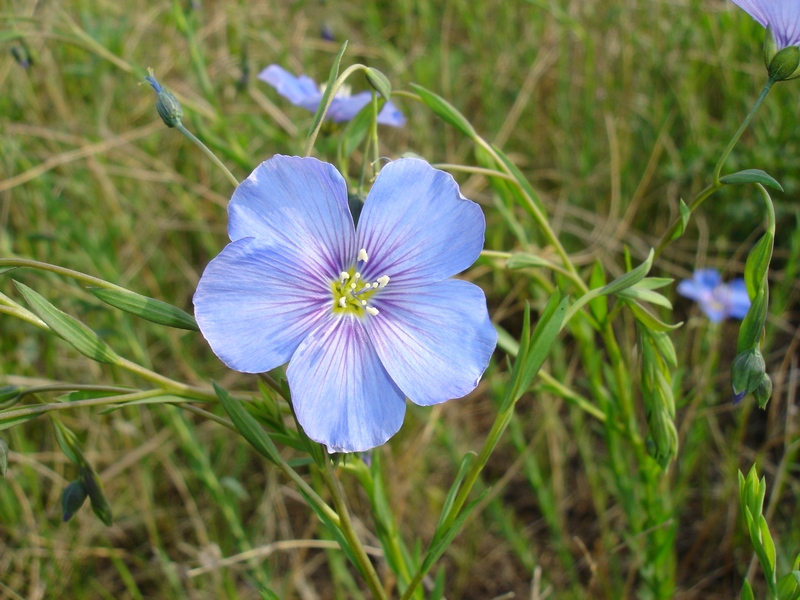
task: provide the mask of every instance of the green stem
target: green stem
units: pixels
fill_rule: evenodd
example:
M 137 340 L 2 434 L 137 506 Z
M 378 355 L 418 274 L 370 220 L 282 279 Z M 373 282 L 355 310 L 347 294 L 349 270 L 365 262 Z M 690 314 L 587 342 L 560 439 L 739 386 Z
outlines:
M 325 116 L 338 90 L 347 78 L 353 73 L 359 70 L 366 70 L 365 66 L 361 64 L 355 64 L 347 68 L 336 80 L 333 85 L 324 108 L 322 117 L 319 121 L 309 137 L 304 152 L 304 156 L 308 157 L 310 155 L 322 126 L 325 120 Z
M 546 217 L 521 184 L 517 188 L 525 200 L 526 206 L 549 243 L 553 246 L 560 257 L 567 272 L 567 276 L 576 286 L 581 294 L 588 292 L 588 287 L 578 273 L 568 254 L 555 233 Z M 476 134 L 474 141 L 493 157 L 495 162 L 506 175 L 517 181 L 515 177 L 495 151 L 491 144 Z
M 713 183 L 719 186 L 720 180 L 720 174 L 723 166 L 729 155 L 741 136 L 748 126 L 753 117 L 774 84 L 776 80 L 769 78 L 754 105 L 724 150 L 720 158 L 715 167 L 713 175 Z
M 735 146 L 750 123 L 757 110 L 763 102 L 775 81 L 771 77 L 766 83 L 754 105 L 727 145 L 715 166 L 712 178 L 712 183 L 700 192 L 695 198 L 689 207 L 690 215 L 709 197 L 723 186 L 720 177 L 723 166 Z M 658 258 L 667 245 L 672 241 L 672 237 L 682 224 L 683 216 L 679 215 L 663 235 L 655 252 L 655 258 Z
M 330 458 L 323 455 L 324 468 L 320 472 L 330 492 L 334 507 L 339 516 L 339 527 L 354 552 L 354 556 L 375 599 L 389 600 L 377 574 L 353 526 L 342 490 L 332 468 Z
M 178 122 L 175 126 L 175 128 L 202 150 L 223 172 L 234 187 L 238 187 L 239 182 L 225 165 L 208 147 L 186 128 L 182 123 Z

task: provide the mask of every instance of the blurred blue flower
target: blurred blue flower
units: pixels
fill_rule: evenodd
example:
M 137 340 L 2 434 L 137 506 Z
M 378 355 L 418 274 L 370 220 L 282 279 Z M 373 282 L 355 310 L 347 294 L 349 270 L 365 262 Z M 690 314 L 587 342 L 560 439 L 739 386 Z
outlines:
M 770 29 L 774 37 L 778 50 L 793 45 L 800 45 L 800 0 L 731 0 L 745 11 L 755 20 L 764 27 Z
M 678 293 L 699 303 L 701 309 L 712 322 L 717 323 L 729 317 L 743 319 L 750 307 L 750 300 L 748 296 L 744 280 L 740 277 L 726 284 L 721 282 L 721 274 L 715 269 L 700 269 L 694 272 L 692 279 L 682 280 L 677 288 Z
M 296 77 L 278 65 L 273 64 L 264 69 L 259 73 L 258 77 L 273 87 L 293 104 L 302 107 L 311 112 L 315 113 L 324 93 L 320 88 L 310 77 L 303 75 Z M 354 118 L 371 100 L 372 94 L 367 91 L 352 95 L 343 86 L 338 91 L 331 104 L 327 113 L 326 118 L 336 123 L 345 122 Z M 391 102 L 386 102 L 378 115 L 377 123 L 395 127 L 401 127 L 405 125 L 406 119 L 402 112 Z
M 353 223 L 344 179 L 332 165 L 310 158 L 276 156 L 262 163 L 235 191 L 228 208 L 230 244 L 205 268 L 194 297 L 195 313 L 200 329 L 216 355 L 232 369 L 250 373 L 266 372 L 290 361 L 286 372 L 297 419 L 309 437 L 336 452 L 364 451 L 386 442 L 403 424 L 406 397 L 418 405 L 430 405 L 466 395 L 476 387 L 496 345 L 497 335 L 489 319 L 483 290 L 471 283 L 450 278 L 475 262 L 483 246 L 485 223 L 480 207 L 462 196 L 453 177 L 416 158 L 399 159 L 384 166 L 367 197 L 356 228 Z

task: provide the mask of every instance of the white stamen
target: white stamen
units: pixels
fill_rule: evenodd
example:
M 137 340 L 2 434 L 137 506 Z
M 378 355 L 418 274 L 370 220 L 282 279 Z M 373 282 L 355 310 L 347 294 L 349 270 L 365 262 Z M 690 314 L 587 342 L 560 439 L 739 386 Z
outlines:
M 361 273 L 360 272 L 356 272 L 354 275 L 354 281 L 358 281 L 361 277 Z
M 343 271 L 343 272 L 340 273 L 340 283 L 342 283 L 342 284 L 350 277 L 349 273 Z
M 368 303 L 364 300 L 361 300 L 361 302 L 362 306 L 366 306 L 367 304 Z
M 359 252 L 357 258 L 358 261 L 363 261 L 365 264 L 368 260 L 368 255 L 365 249 L 361 248 Z
M 354 290 L 357 286 L 358 285 L 354 282 L 353 282 L 350 284 L 350 288 Z
M 379 312 L 378 309 L 377 309 L 373 307 L 369 306 L 364 310 L 372 316 L 376 316 Z
M 346 306 L 346 297 L 342 296 L 339 300 L 338 303 L 341 308 L 345 308 Z
M 377 279 L 379 289 L 380 288 L 384 288 L 388 283 L 390 279 L 389 276 L 382 276 Z

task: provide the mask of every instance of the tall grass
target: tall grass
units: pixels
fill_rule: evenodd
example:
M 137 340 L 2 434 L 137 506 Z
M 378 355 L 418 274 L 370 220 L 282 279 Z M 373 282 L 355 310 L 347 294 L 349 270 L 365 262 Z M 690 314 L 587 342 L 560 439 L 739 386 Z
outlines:
M 597 260 L 612 278 L 624 272 L 626 247 L 638 264 L 678 214 L 678 202 L 698 192 L 767 78 L 759 54 L 764 30 L 723 0 L 596 0 L 329 2 L 26 2 L 10 0 L 0 11 L 0 257 L 30 258 L 82 271 L 189 310 L 199 274 L 225 243 L 226 203 L 233 189 L 225 177 L 200 151 L 159 121 L 150 86 L 140 85 L 149 66 L 183 103 L 186 122 L 240 178 L 273 153 L 301 154 L 312 115 L 290 106 L 254 75 L 270 62 L 323 81 L 343 40 L 350 40 L 345 63 L 359 61 L 382 70 L 400 91 L 416 82 L 450 100 L 482 135 L 510 155 L 539 193 L 566 248 L 587 272 Z M 116 517 L 108 528 L 85 509 L 61 524 L 60 493 L 76 474 L 43 418 L 1 432 L 12 450 L 7 478 L 0 480 L 0 598 L 256 598 L 259 585 L 268 585 L 283 598 L 366 598 L 358 575 L 291 485 L 227 429 L 172 406 L 133 406 L 105 414 L 93 409 L 59 411 L 61 420 L 78 434 L 87 457 L 97 469 Z M 784 185 L 775 198 L 779 221 L 766 358 L 776 389 L 767 410 L 730 402 L 728 377 L 738 323 L 713 326 L 687 301 L 676 299 L 676 320 L 686 321 L 673 337 L 682 367 L 675 382 L 680 453 L 666 480 L 678 598 L 732 598 L 750 569 L 752 551 L 740 513 L 736 473 L 757 461 L 768 482 L 766 510 L 784 573 L 800 546 L 797 500 L 797 276 L 800 242 L 797 202 L 800 170 L 796 81 L 777 85 L 727 164 L 729 169 L 763 167 Z M 563 399 L 558 383 L 588 395 L 594 387 L 579 362 L 574 337 L 564 337 L 545 368 L 552 378 L 526 394 L 475 490 L 491 489 L 442 560 L 448 598 L 627 598 L 642 590 L 641 538 L 629 535 L 637 507 L 625 505 L 626 478 L 612 482 L 604 431 L 597 421 Z M 428 541 L 463 452 L 478 450 L 495 417 L 507 377 L 501 351 L 472 396 L 430 409 L 411 407 L 402 431 L 378 452 L 387 470 L 389 502 L 399 526 Z M 226 370 L 197 333 L 161 328 L 108 309 L 72 280 L 19 269 L 12 277 L 38 289 L 63 310 L 84 320 L 120 354 L 160 373 L 198 385 L 212 379 L 231 389 L 256 389 L 255 379 Z M 662 276 L 684 278 L 700 265 L 739 275 L 762 218 L 755 191 L 732 186 L 705 203 L 686 235 L 661 255 L 654 269 Z M 44 385 L 59 382 L 136 386 L 135 375 L 89 361 L 62 342 L 9 315 L 0 315 L 0 384 Z M 409 150 L 437 164 L 474 164 L 473 145 L 421 105 L 399 99 L 410 121 L 404 129 L 381 131 L 382 154 L 395 157 Z M 509 270 L 486 257 L 467 275 L 486 290 L 494 322 L 517 338 L 526 299 L 543 307 L 542 272 Z M 465 195 L 485 206 L 487 250 L 537 249 L 542 241 L 525 211 L 504 204 L 484 176 L 453 171 Z M 367 498 L 353 480 L 344 478 L 358 532 L 369 547 L 377 546 Z M 316 147 L 321 156 L 335 155 L 336 131 L 325 130 Z M 0 275 L 0 294 L 19 297 L 9 275 Z M 618 337 L 633 339 L 634 323 L 621 321 Z M 321 38 L 323 26 L 334 32 L 334 42 Z

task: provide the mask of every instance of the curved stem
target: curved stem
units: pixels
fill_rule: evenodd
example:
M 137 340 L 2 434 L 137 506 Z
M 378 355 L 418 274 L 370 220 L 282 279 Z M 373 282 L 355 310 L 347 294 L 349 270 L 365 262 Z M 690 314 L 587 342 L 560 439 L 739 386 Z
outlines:
M 225 165 L 208 147 L 186 128 L 182 123 L 178 122 L 175 128 L 202 150 L 223 172 L 234 187 L 238 187 L 239 182 Z
M 320 130 L 325 120 L 325 116 L 332 103 L 339 88 L 351 74 L 359 70 L 366 70 L 365 66 L 361 64 L 354 64 L 347 68 L 336 80 L 333 84 L 325 106 L 323 112 L 322 116 L 309 137 L 304 152 L 304 156 L 310 156 Z
M 775 81 L 771 77 L 766 83 L 755 103 L 723 151 L 715 166 L 712 178 L 712 183 L 702 190 L 695 198 L 689 206 L 689 214 L 693 213 L 704 201 L 724 185 L 720 180 L 720 174 L 725 162 L 751 121 L 757 110 L 763 102 Z M 683 216 L 679 215 L 663 235 L 655 251 L 655 258 L 657 258 L 671 241 L 675 233 L 682 224 Z
M 769 78 L 754 105 L 724 150 L 720 158 L 715 167 L 713 175 L 713 183 L 719 186 L 720 180 L 720 174 L 723 166 L 729 155 L 743 133 L 746 129 L 755 113 L 766 97 L 769 91 L 774 84 L 776 80 Z

